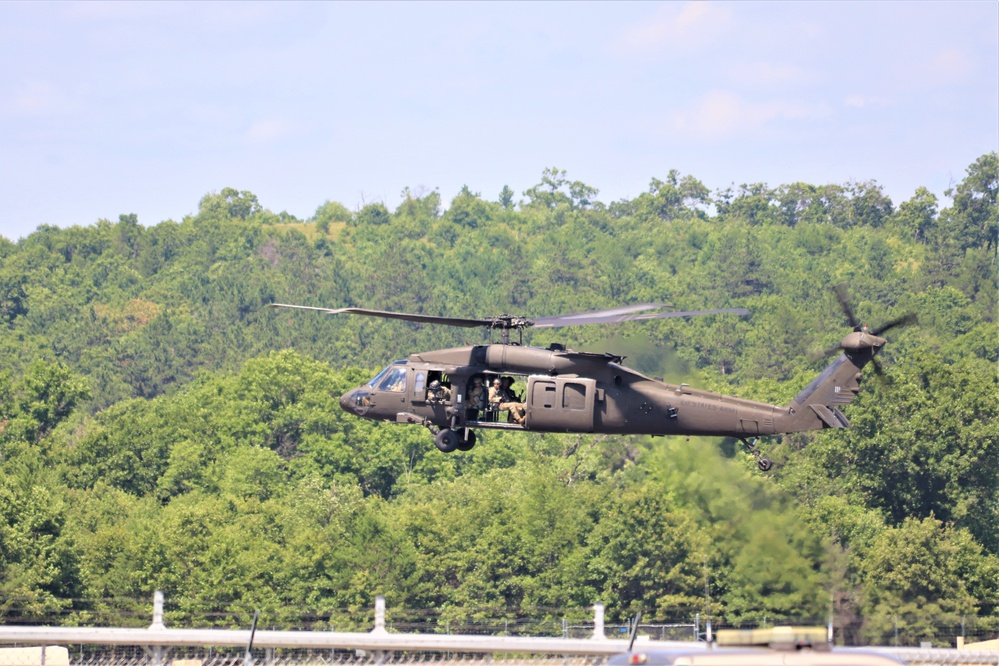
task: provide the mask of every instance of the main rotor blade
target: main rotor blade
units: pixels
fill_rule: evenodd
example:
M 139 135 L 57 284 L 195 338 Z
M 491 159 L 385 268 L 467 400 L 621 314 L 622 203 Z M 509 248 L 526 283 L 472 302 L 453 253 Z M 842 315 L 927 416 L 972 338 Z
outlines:
M 358 308 L 342 308 L 334 309 L 295 305 L 272 303 L 268 307 L 311 310 L 331 314 L 353 314 L 376 317 L 402 320 L 420 323 L 427 323 L 471 328 L 476 327 L 493 327 L 493 319 L 473 319 L 414 314 Z
M 879 336 L 883 333 L 893 328 L 901 326 L 907 326 L 918 322 L 918 316 L 914 313 L 908 313 L 900 317 L 890 321 L 871 331 L 874 335 Z
M 636 308 L 630 312 L 613 311 L 586 313 L 541 318 L 534 320 L 534 328 L 554 328 L 590 324 L 604 324 L 681 317 L 685 317 L 729 313 L 748 315 L 750 311 L 740 308 L 693 311 L 678 311 L 638 314 L 631 314 L 633 312 L 662 306 L 658 305 L 647 304 L 643 306 L 632 306 Z
M 352 314 L 425 323 L 471 328 L 482 327 L 497 329 L 521 329 L 530 327 L 545 328 L 555 328 L 579 325 L 616 323 L 633 320 L 643 320 L 694 316 L 725 313 L 748 315 L 750 311 L 740 308 L 713 310 L 634 314 L 648 310 L 667 306 L 661 303 L 650 303 L 586 312 L 530 319 L 508 315 L 502 315 L 490 318 L 464 318 L 414 314 L 349 307 L 333 309 L 289 304 L 271 303 L 267 307 L 309 310 L 330 314 Z
M 620 317 L 641 311 L 667 307 L 664 303 L 647 303 L 607 309 L 535 318 L 533 322 L 535 327 L 549 328 L 596 323 L 612 323 L 616 321 L 621 321 Z

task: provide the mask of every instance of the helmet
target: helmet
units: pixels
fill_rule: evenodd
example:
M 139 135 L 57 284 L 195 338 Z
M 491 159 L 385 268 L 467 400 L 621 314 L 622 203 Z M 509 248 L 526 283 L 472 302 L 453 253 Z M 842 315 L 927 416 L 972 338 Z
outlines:
M 432 380 L 429 385 L 429 388 L 434 389 L 438 389 L 442 386 L 438 380 Z

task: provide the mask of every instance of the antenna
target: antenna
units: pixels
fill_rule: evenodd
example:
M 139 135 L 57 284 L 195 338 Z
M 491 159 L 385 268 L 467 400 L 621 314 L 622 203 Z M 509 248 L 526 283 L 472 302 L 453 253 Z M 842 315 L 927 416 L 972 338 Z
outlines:
M 632 652 L 633 646 L 637 636 L 637 632 L 642 613 L 640 609 L 636 614 L 633 625 L 629 642 L 628 651 L 630 653 Z
M 256 629 L 259 614 L 259 610 L 255 610 L 251 628 L 249 641 L 247 645 L 244 660 L 244 666 L 253 666 L 252 647 Z

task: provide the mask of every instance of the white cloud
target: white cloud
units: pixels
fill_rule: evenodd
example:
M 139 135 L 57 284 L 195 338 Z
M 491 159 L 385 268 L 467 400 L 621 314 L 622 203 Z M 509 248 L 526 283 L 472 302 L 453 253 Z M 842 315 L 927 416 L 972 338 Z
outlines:
M 848 96 L 844 101 L 844 105 L 851 108 L 885 107 L 889 105 L 889 101 L 883 97 L 867 96 L 858 94 L 854 94 Z
M 282 119 L 269 119 L 254 122 L 249 128 L 245 135 L 246 139 L 254 143 L 268 143 L 284 137 L 290 133 L 291 129 L 290 125 Z
M 29 116 L 46 115 L 64 110 L 67 106 L 66 97 L 53 85 L 44 81 L 34 81 L 15 91 L 10 97 L 10 101 L 7 106 L 9 110 L 15 114 Z
M 805 82 L 808 78 L 808 74 L 805 69 L 796 66 L 783 64 L 773 64 L 766 62 L 745 62 L 734 65 L 732 69 L 732 80 L 742 85 L 753 86 L 766 86 L 782 84 Z
M 667 118 L 668 129 L 698 139 L 721 139 L 739 135 L 758 134 L 774 121 L 799 120 L 820 115 L 819 110 L 780 100 L 763 103 L 748 102 L 731 92 L 716 90 L 708 93 L 692 106 Z
M 712 3 L 692 1 L 683 4 L 678 12 L 676 4 L 666 3 L 647 21 L 624 28 L 612 42 L 612 50 L 627 55 L 643 55 L 668 48 L 686 51 L 697 50 L 718 41 L 731 23 L 731 11 Z
M 969 79 L 974 68 L 972 60 L 959 48 L 947 48 L 936 52 L 931 59 L 929 65 L 929 71 L 933 78 L 942 82 L 951 82 Z

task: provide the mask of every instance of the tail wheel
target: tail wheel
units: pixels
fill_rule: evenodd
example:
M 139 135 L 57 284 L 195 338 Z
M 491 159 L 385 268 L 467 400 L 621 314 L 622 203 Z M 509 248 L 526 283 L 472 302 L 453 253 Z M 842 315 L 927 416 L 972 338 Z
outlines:
M 467 439 L 459 441 L 457 445 L 457 449 L 461 451 L 469 451 L 475 446 L 477 437 L 474 431 L 469 430 L 467 435 Z
M 741 439 L 746 448 L 748 453 L 752 455 L 756 460 L 759 469 L 763 472 L 769 472 L 773 467 L 773 463 L 770 459 L 763 457 L 760 451 L 757 447 L 758 438 L 756 438 L 751 442 L 744 438 Z
M 443 429 L 437 433 L 435 440 L 435 445 L 441 452 L 448 453 L 453 452 L 459 445 L 459 438 L 456 432 L 450 429 Z

